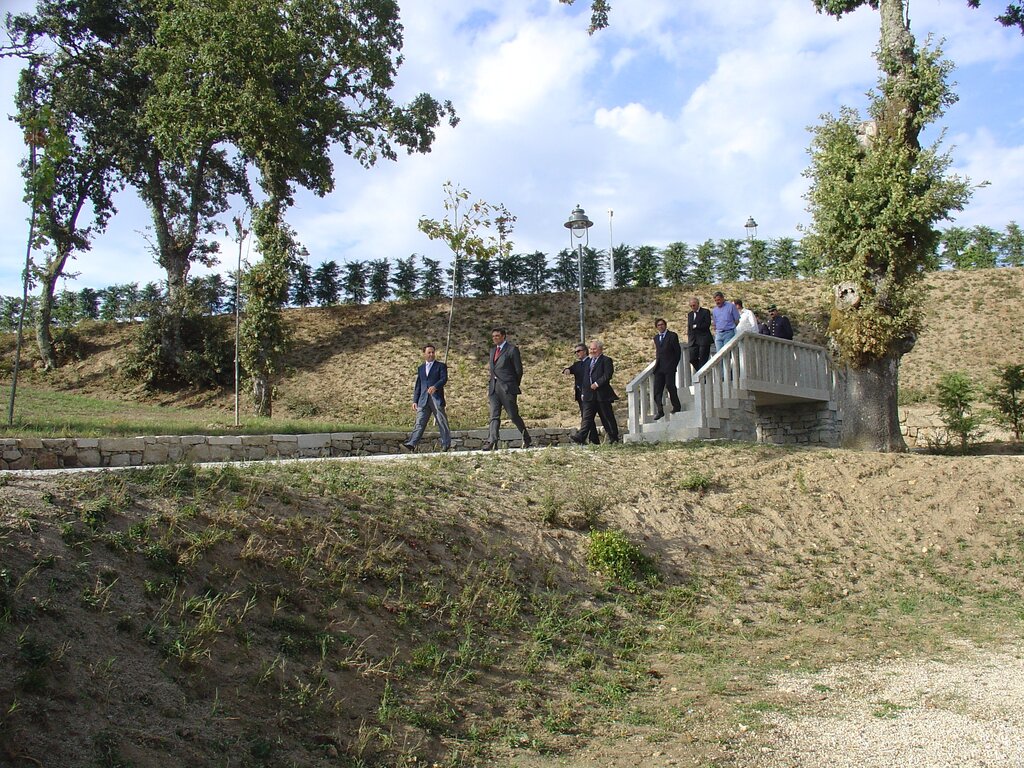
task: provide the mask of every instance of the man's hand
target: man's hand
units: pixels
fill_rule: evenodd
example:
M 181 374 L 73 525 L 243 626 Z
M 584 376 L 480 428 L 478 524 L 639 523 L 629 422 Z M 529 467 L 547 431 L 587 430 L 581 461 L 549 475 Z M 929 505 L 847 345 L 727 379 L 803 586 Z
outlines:
M 431 386 L 427 388 L 427 393 L 431 395 L 434 395 L 436 391 L 436 386 Z

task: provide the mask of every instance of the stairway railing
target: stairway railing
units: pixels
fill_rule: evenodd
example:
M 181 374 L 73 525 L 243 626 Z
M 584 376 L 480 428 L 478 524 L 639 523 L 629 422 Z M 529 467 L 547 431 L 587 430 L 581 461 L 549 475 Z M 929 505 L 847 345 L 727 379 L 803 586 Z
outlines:
M 697 423 L 703 427 L 730 401 L 739 397 L 741 392 L 763 393 L 799 400 L 829 400 L 834 389 L 835 379 L 828 352 L 822 347 L 755 333 L 746 333 L 735 337 L 713 355 L 700 371 L 692 373 L 685 349 L 676 373 L 677 388 L 685 409 L 691 408 L 697 412 Z M 654 363 L 652 362 L 627 384 L 629 431 L 637 435 L 643 425 L 651 422 L 656 411 L 653 388 Z

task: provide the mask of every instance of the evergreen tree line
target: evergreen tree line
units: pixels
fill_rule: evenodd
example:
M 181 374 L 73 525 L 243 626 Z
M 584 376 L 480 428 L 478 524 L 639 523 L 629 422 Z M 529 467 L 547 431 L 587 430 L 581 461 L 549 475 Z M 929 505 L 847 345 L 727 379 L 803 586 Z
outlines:
M 789 237 L 769 240 L 712 239 L 694 247 L 680 241 L 659 249 L 652 246 L 615 246 L 610 259 L 607 250 L 584 249 L 582 264 L 584 288 L 589 291 L 606 289 L 613 273 L 615 287 L 662 287 L 746 280 L 786 279 L 817 276 L 822 266 L 802 249 L 800 242 Z M 288 289 L 288 304 L 296 307 L 323 306 L 449 296 L 453 268 L 442 266 L 439 260 L 413 254 L 406 258 L 343 262 L 327 261 L 314 268 L 302 260 L 293 267 Z M 564 248 L 552 259 L 542 252 L 514 253 L 491 260 L 459 260 L 455 283 L 457 296 L 490 296 L 572 291 L 578 288 L 579 252 Z M 129 321 L 147 318 L 166 300 L 161 286 L 152 282 L 140 288 L 137 283 L 59 292 L 55 295 L 53 321 L 57 327 L 70 327 L 82 320 Z M 952 227 L 943 232 L 931 269 L 974 269 L 1024 265 L 1024 232 L 1012 221 L 1003 232 L 981 225 L 972 228 Z M 207 316 L 235 311 L 235 274 L 213 274 L 188 280 L 190 301 L 195 312 Z M 0 297 L 0 331 L 15 330 L 21 301 L 19 297 Z M 35 298 L 29 304 L 29 318 L 34 316 Z

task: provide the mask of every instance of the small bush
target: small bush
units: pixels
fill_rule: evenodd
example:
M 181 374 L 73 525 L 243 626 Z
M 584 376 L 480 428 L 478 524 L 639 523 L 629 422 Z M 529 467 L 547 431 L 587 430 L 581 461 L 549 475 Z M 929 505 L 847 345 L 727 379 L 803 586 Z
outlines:
M 234 373 L 234 343 L 225 332 L 226 326 L 216 318 L 193 314 L 175 318 L 166 309 L 152 313 L 142 324 L 138 336 L 123 360 L 123 372 L 129 379 L 143 383 L 147 388 L 157 390 L 172 390 L 189 386 L 208 387 L 228 384 Z
M 653 563 L 649 557 L 644 554 L 639 546 L 631 541 L 620 531 L 595 531 L 591 533 L 587 555 L 587 566 L 600 573 L 612 581 L 625 585 L 630 585 L 641 579 L 653 577 L 655 573 Z
M 1024 365 L 1007 365 L 996 370 L 998 380 L 986 392 L 987 399 L 993 404 L 995 410 L 994 415 L 996 422 L 1013 432 L 1016 440 L 1021 441 L 1024 434 Z
M 982 422 L 982 417 L 972 412 L 977 390 L 974 385 L 965 374 L 958 372 L 951 372 L 943 375 L 936 387 L 941 419 L 949 434 L 958 441 L 961 453 L 967 453 L 971 443 L 980 438 L 984 433 L 980 426 Z

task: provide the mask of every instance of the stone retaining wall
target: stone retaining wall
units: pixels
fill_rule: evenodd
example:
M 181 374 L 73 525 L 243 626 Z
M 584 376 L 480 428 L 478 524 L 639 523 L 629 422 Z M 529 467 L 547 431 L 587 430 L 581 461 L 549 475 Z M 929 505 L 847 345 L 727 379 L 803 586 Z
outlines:
M 813 403 L 778 405 L 758 407 L 756 411 L 756 430 L 758 443 L 838 446 L 840 442 L 841 419 L 834 402 L 814 402 Z
M 176 461 L 206 462 L 229 461 L 255 461 L 269 459 L 321 458 L 401 453 L 401 443 L 409 437 L 407 432 L 357 432 L 290 435 L 286 434 L 226 436 L 153 436 L 118 438 L 0 438 L 0 470 L 141 466 Z M 479 449 L 487 439 L 487 430 L 453 431 L 453 450 Z M 530 433 L 536 446 L 570 444 L 568 429 L 532 429 Z M 501 442 L 517 447 L 521 442 L 519 431 L 508 429 L 500 432 Z M 439 450 L 436 434 L 428 433 L 419 444 L 419 452 Z
M 207 462 L 302 458 L 320 458 L 399 453 L 408 432 L 358 432 L 291 435 L 190 436 L 152 436 L 123 438 L 0 438 L 0 470 L 138 466 L 177 461 Z M 836 445 L 840 426 L 835 411 L 826 403 L 805 406 L 759 407 L 756 412 L 757 441 L 770 443 Z M 919 408 L 900 408 L 901 429 L 909 448 L 924 448 L 944 430 L 935 409 Z M 487 438 L 487 430 L 453 431 L 453 450 L 479 450 Z M 570 445 L 571 429 L 531 429 L 535 445 Z M 517 430 L 501 430 L 501 440 L 509 446 L 519 446 L 521 438 Z M 419 447 L 420 452 L 439 450 L 436 434 L 427 433 Z

